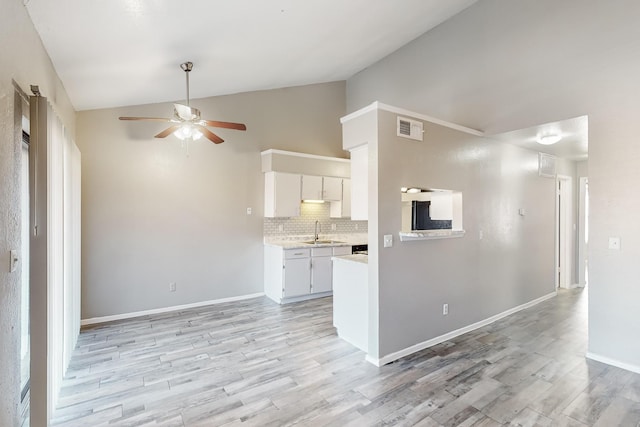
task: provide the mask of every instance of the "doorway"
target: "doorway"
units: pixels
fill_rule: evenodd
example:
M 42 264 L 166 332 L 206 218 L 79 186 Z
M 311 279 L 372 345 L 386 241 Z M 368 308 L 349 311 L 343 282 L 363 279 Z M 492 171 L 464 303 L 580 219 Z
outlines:
M 574 225 L 572 219 L 573 194 L 572 189 L 572 178 L 569 176 L 557 175 L 556 180 L 556 272 L 556 288 L 560 287 L 565 288 L 572 288 L 572 277 L 574 230 Z
M 30 285 L 29 276 L 29 243 L 30 213 L 29 168 L 29 134 L 23 130 L 22 135 L 21 164 L 21 273 L 21 329 L 20 352 L 21 378 L 20 376 L 21 398 L 23 405 L 29 389 L 30 379 L 30 332 L 29 289 Z

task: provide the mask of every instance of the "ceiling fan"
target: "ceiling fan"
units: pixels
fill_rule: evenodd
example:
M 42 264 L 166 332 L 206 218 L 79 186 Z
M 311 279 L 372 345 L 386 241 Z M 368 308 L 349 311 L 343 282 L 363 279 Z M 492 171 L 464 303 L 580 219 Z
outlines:
M 196 140 L 204 136 L 217 145 L 225 141 L 205 127 L 217 127 L 244 131 L 246 128 L 245 124 L 201 119 L 200 111 L 196 108 L 190 107 L 189 92 L 189 74 L 193 68 L 193 62 L 185 62 L 180 65 L 181 69 L 186 73 L 186 86 L 187 90 L 186 105 L 174 103 L 174 114 L 172 118 L 136 117 L 119 117 L 120 120 L 130 120 L 135 121 L 139 120 L 169 122 L 173 124 L 169 127 L 156 135 L 155 138 L 164 138 L 171 134 L 173 134 L 181 140 Z

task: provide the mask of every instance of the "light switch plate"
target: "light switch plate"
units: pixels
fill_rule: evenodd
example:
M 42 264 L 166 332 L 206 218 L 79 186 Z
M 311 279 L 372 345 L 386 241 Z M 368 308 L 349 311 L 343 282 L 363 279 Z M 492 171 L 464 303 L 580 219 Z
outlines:
M 393 245 L 393 235 L 384 235 L 384 238 L 383 243 L 385 248 L 394 246 Z

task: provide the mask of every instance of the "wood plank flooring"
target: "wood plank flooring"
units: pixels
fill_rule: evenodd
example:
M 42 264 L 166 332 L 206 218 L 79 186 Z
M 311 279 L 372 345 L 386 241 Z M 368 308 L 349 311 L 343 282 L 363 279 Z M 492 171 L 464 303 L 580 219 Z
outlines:
M 555 298 L 477 330 L 379 368 L 364 361 L 364 354 L 338 338 L 332 325 L 331 297 L 281 306 L 261 298 L 100 325 L 83 330 L 64 383 L 53 422 L 55 426 L 363 426 L 636 426 L 640 425 L 640 375 L 585 359 L 587 328 L 587 293 L 580 289 L 562 292 Z

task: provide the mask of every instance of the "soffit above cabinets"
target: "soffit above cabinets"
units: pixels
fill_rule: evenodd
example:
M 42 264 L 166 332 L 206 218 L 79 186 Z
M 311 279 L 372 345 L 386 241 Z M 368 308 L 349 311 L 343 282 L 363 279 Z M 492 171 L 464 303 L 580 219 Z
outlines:
M 273 171 L 300 174 L 322 176 L 346 178 L 350 178 L 350 160 L 341 158 L 315 155 L 310 154 L 270 149 L 262 152 L 262 172 L 269 172 Z

